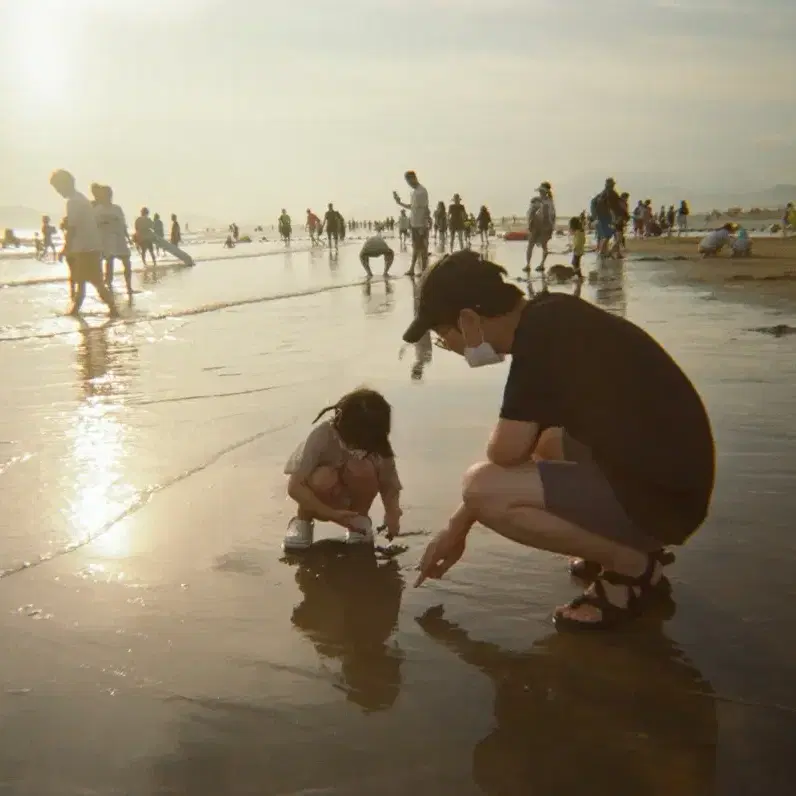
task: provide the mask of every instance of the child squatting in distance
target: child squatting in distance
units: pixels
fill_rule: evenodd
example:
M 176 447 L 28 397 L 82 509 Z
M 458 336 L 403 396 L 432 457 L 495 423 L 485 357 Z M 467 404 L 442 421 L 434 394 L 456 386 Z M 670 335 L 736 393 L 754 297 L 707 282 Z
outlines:
M 400 531 L 400 496 L 401 486 L 389 437 L 391 426 L 391 406 L 381 394 L 368 388 L 359 388 L 343 396 L 337 403 L 322 410 L 314 422 L 331 412 L 333 417 L 317 424 L 288 460 L 284 471 L 289 477 L 287 488 L 288 496 L 297 503 L 297 513 L 289 522 L 282 546 L 287 553 L 304 550 L 312 545 L 314 536 L 314 521 L 329 521 L 346 528 L 346 542 L 352 544 L 373 543 L 373 532 L 369 512 L 376 495 L 380 495 L 384 506 L 386 527 L 389 538 L 394 538 Z

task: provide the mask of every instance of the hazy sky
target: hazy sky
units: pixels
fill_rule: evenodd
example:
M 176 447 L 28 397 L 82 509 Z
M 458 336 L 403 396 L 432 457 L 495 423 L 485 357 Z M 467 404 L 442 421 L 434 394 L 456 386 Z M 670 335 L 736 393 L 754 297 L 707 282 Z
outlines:
M 191 211 L 231 220 L 272 219 L 283 205 L 294 215 L 334 200 L 347 215 L 393 213 L 392 190 L 406 191 L 402 171 L 414 167 L 435 201 L 459 191 L 467 204 L 487 203 L 496 213 L 521 211 L 540 180 L 551 180 L 560 205 L 583 207 L 608 173 L 631 191 L 669 184 L 700 191 L 765 187 L 777 182 L 796 182 L 796 2 L 790 0 L 269 0 L 0 0 L 1 204 L 47 209 L 60 207 L 46 180 L 53 167 L 71 168 L 84 188 L 93 180 L 109 183 L 128 212 L 145 202 L 162 213 Z

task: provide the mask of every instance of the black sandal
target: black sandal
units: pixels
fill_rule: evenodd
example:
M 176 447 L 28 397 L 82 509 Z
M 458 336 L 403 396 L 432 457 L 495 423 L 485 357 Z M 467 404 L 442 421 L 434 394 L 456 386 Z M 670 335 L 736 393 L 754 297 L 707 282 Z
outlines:
M 653 591 L 658 584 L 653 584 L 651 579 L 659 562 L 659 554 L 651 553 L 644 572 L 637 578 L 606 570 L 594 580 L 592 594 L 583 594 L 567 604 L 566 608 L 577 608 L 583 605 L 588 605 L 598 608 L 601 613 L 600 620 L 594 621 L 573 619 L 564 614 L 562 610 L 556 611 L 552 619 L 557 628 L 572 630 L 606 630 L 615 628 L 638 616 L 641 612 L 645 600 Z M 608 600 L 603 583 L 628 587 L 627 606 L 623 607 L 615 605 Z
M 596 580 L 602 571 L 602 566 L 596 562 L 580 558 L 570 559 L 568 570 L 571 576 L 585 583 L 590 583 Z M 675 554 L 668 550 L 662 548 L 661 550 L 654 554 L 661 566 L 667 566 L 676 560 Z

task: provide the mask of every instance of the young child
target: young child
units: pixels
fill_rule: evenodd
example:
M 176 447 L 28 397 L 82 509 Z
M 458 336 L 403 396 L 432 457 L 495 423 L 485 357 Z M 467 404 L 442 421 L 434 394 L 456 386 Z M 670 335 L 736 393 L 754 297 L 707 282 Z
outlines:
M 315 423 L 330 411 L 333 417 L 317 425 L 289 459 L 284 472 L 289 476 L 287 493 L 298 505 L 297 515 L 290 520 L 283 544 L 285 552 L 307 549 L 312 544 L 315 520 L 333 522 L 346 528 L 346 542 L 352 544 L 373 542 L 372 524 L 368 515 L 376 495 L 380 494 L 385 512 L 385 522 L 389 538 L 394 538 L 400 531 L 400 496 L 401 486 L 389 437 L 391 425 L 391 406 L 381 394 L 371 389 L 360 388 L 343 396 L 337 403 L 322 410 L 315 419 Z
M 585 251 L 586 241 L 586 236 L 581 218 L 577 217 L 571 217 L 569 224 L 569 230 L 572 237 L 572 259 L 571 264 L 575 272 L 576 278 L 582 278 L 581 265 L 581 259 Z

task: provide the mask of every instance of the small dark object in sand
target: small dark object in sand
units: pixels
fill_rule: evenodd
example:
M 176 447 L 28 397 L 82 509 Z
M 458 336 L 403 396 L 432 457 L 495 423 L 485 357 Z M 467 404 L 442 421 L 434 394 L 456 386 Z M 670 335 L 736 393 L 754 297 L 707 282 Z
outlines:
M 575 269 L 570 266 L 559 264 L 551 266 L 548 272 L 548 278 L 553 281 L 560 283 L 568 281 L 575 276 Z
M 796 327 L 793 327 L 786 324 L 778 324 L 770 327 L 760 327 L 750 330 L 769 335 L 778 338 L 794 334 L 796 334 Z

